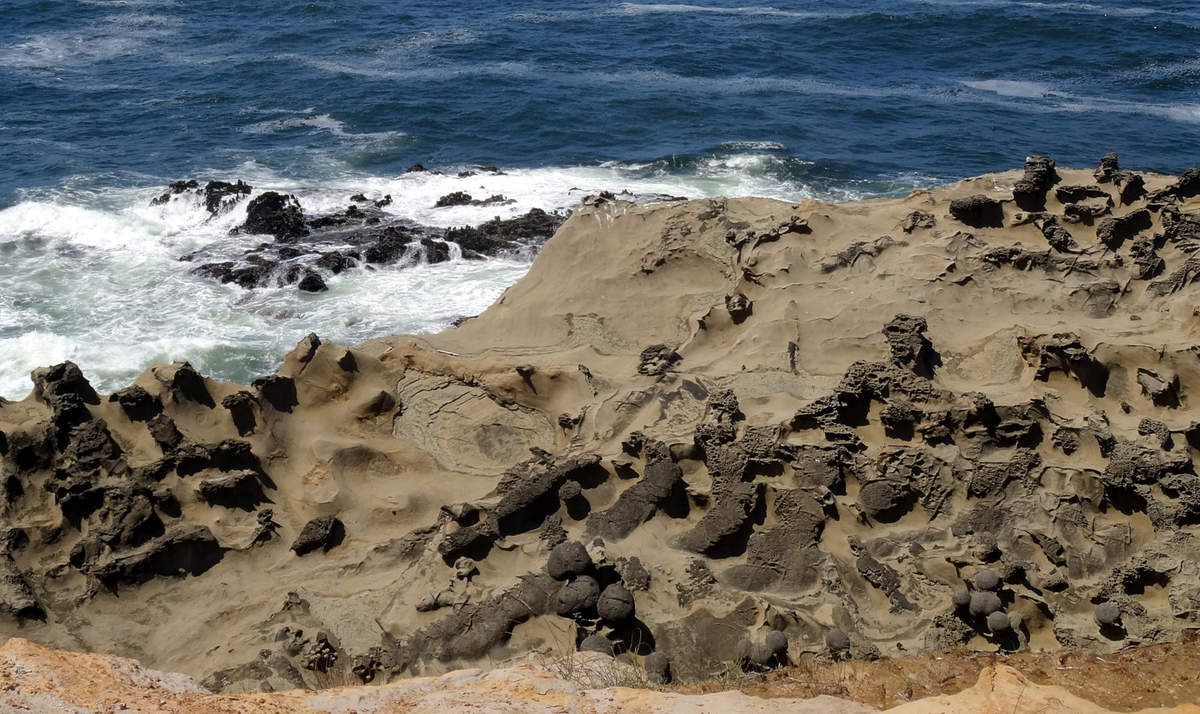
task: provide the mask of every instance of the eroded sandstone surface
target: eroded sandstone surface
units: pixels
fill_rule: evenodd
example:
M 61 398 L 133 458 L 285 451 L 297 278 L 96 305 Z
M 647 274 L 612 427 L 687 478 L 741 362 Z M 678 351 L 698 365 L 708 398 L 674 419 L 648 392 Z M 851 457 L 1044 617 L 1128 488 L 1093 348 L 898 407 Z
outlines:
M 61 648 L 117 654 L 194 677 L 212 690 L 230 692 L 384 682 L 538 653 L 588 651 L 631 655 L 661 681 L 776 667 L 807 651 L 841 659 L 931 650 L 1109 649 L 1176 639 L 1200 617 L 1200 479 L 1193 466 L 1200 430 L 1190 404 L 1200 386 L 1195 300 L 1200 270 L 1200 172 L 1171 177 L 1124 172 L 1114 157 L 1092 170 L 1066 170 L 1033 156 L 1024 169 L 885 200 L 840 205 L 743 199 L 632 203 L 605 196 L 587 200 L 545 246 L 528 275 L 484 313 L 436 336 L 396 336 L 351 347 L 305 338 L 275 373 L 243 386 L 209 379 L 187 364 L 159 365 L 111 396 L 94 392 L 81 365 L 67 363 L 36 371 L 29 398 L 0 405 L 0 453 L 5 487 L 0 584 L 0 631 Z

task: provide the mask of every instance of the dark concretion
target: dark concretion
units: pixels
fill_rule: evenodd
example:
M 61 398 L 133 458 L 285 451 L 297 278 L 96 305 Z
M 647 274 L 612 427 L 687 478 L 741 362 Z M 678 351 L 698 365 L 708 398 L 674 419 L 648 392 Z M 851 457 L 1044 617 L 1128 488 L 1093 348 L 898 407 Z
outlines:
M 555 611 L 558 615 L 566 617 L 584 613 L 596 607 L 600 594 L 599 585 L 595 579 L 589 576 L 583 575 L 575 578 L 561 587 L 555 600 Z
M 966 225 L 977 228 L 997 227 L 1003 227 L 1004 217 L 1003 207 L 1000 202 L 981 194 L 977 194 L 966 198 L 956 199 L 951 202 L 949 210 L 953 217 Z
M 577 541 L 568 541 L 557 545 L 551 552 L 546 565 L 547 572 L 553 579 L 561 581 L 587 572 L 592 566 L 592 561 L 584 545 Z
M 303 556 L 316 550 L 327 551 L 341 544 L 345 536 L 345 528 L 341 521 L 334 516 L 330 515 L 311 519 L 303 528 L 290 548 L 299 556 Z

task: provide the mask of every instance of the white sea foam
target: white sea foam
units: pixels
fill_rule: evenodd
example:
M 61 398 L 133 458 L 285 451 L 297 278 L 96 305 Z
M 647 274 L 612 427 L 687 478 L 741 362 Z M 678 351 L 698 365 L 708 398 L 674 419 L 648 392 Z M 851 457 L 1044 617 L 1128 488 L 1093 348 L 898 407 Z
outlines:
M 229 234 L 244 218 L 245 199 L 228 212 L 212 218 L 195 195 L 183 194 L 162 205 L 149 205 L 162 186 L 100 190 L 81 176 L 52 191 L 27 192 L 22 202 L 0 212 L 0 359 L 0 395 L 19 399 L 30 390 L 29 370 L 65 359 L 77 361 L 100 389 L 123 387 L 150 363 L 186 358 L 207 374 L 244 381 L 275 368 L 282 355 L 310 330 L 341 343 L 354 343 L 380 335 L 444 329 L 454 317 L 481 312 L 528 269 L 528 256 L 468 262 L 459 258 L 438 265 L 390 266 L 326 276 L 330 291 L 313 296 L 290 287 L 247 290 L 195 276 L 178 257 L 201 247 L 234 256 L 263 238 Z M 547 210 L 574 209 L 584 195 L 608 191 L 643 196 L 765 195 L 795 201 L 818 193 L 810 187 L 785 178 L 788 159 L 779 155 L 780 144 L 764 140 L 725 144 L 718 155 L 692 162 L 686 174 L 671 170 L 671 161 L 488 171 L 458 176 L 472 167 L 388 176 L 348 176 L 333 167 L 322 180 L 302 181 L 282 177 L 253 162 L 197 179 L 246 179 L 256 195 L 268 189 L 295 193 L 310 216 L 345 208 L 352 193 L 364 192 L 371 199 L 392 195 L 391 214 L 426 225 L 448 227 L 519 215 L 535 207 Z M 439 196 L 462 190 L 479 200 L 502 194 L 513 204 L 433 208 Z M 858 196 L 852 187 L 826 196 L 851 199 Z
M 992 79 L 988 80 L 964 81 L 964 85 L 970 88 L 993 93 L 1001 96 L 1027 98 L 1040 98 L 1054 93 L 1048 84 L 1029 81 Z
M 1103 112 L 1149 116 L 1155 116 L 1183 123 L 1200 123 L 1200 103 L 1164 103 L 1122 100 L 1085 95 L 1056 90 L 1049 85 L 1036 82 L 993 79 L 961 82 L 964 86 L 994 95 L 1020 100 L 1032 100 L 1033 104 L 1025 104 L 1024 109 L 1033 108 L 1049 112 Z
M 831 16 L 831 13 L 809 12 L 783 9 L 771 6 L 723 6 L 665 3 L 621 3 L 612 11 L 617 14 L 633 15 L 654 14 L 710 14 L 760 16 L 798 17 Z
M 406 134 L 400 131 L 368 132 L 357 132 L 347 131 L 345 123 L 327 114 L 312 114 L 311 110 L 300 114 L 257 122 L 244 127 L 242 131 L 249 134 L 271 134 L 300 129 L 307 129 L 323 131 L 338 137 L 355 140 L 383 141 L 404 138 Z
M 16 69 L 49 70 L 65 67 L 81 67 L 142 51 L 148 43 L 170 37 L 179 22 L 170 16 L 141 14 L 112 16 L 77 30 L 44 33 L 27 36 L 15 42 L 0 46 L 0 66 Z

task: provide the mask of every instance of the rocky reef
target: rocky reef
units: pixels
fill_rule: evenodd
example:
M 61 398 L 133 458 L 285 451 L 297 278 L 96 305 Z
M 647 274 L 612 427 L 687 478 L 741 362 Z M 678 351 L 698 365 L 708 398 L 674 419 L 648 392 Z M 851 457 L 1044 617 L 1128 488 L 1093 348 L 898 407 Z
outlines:
M 273 191 L 257 193 L 245 182 L 210 181 L 204 184 L 191 178 L 171 183 L 151 204 L 160 205 L 183 200 L 198 200 L 212 217 L 233 213 L 245 216 L 231 234 L 271 238 L 229 257 L 221 245 L 208 246 L 181 256 L 179 260 L 196 264 L 193 273 L 247 289 L 294 285 L 301 291 L 317 293 L 328 290 L 327 278 L 357 269 L 370 269 L 384 265 L 436 264 L 456 258 L 477 259 L 535 249 L 555 232 L 566 216 L 535 208 L 513 218 L 496 218 L 479 225 L 441 229 L 419 225 L 390 213 L 391 194 L 371 199 L 361 192 L 350 196 L 344 209 L 310 216 L 296 196 Z M 500 195 L 477 201 L 461 190 L 439 198 L 434 209 L 466 205 L 484 206 L 503 205 L 513 202 Z
M 1200 429 L 1188 406 L 1200 383 L 1194 307 L 1200 244 L 1200 172 L 1171 177 L 1125 171 L 1108 155 L 1096 170 L 1063 170 L 1047 157 L 1031 157 L 1023 168 L 893 199 L 843 204 L 742 199 L 632 203 L 609 196 L 588 198 L 547 243 L 527 276 L 483 314 L 437 336 L 397 336 L 348 347 L 306 337 L 276 372 L 245 386 L 208 379 L 186 364 L 158 365 L 112 396 L 97 394 L 72 362 L 34 372 L 30 397 L 0 406 L 0 452 L 5 488 L 0 629 L 38 642 L 136 657 L 149 665 L 189 673 L 212 690 L 233 692 L 390 681 L 528 653 L 597 652 L 634 658 L 654 682 L 771 669 L 807 652 L 838 659 L 969 648 L 984 651 L 1091 649 L 1173 641 L 1200 623 L 1200 478 L 1193 467 Z M 271 252 L 295 245 L 309 257 L 326 248 L 325 234 L 290 198 L 248 205 L 247 232 L 272 232 Z M 441 238 L 482 253 L 476 241 L 510 241 L 524 229 L 499 224 Z M 371 206 L 350 217 L 365 256 L 391 227 L 365 229 Z M 235 184 L 218 190 L 217 208 L 246 196 Z

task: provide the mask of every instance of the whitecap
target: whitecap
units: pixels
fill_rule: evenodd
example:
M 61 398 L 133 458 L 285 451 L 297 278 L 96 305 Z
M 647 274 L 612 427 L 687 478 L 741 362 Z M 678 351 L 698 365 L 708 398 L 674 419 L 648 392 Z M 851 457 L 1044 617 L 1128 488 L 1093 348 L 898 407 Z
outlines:
M 991 79 L 989 80 L 981 80 L 965 81 L 961 84 L 976 90 L 990 92 L 1002 96 L 1024 98 L 1041 98 L 1054 93 L 1049 85 L 1037 82 L 1017 80 Z

